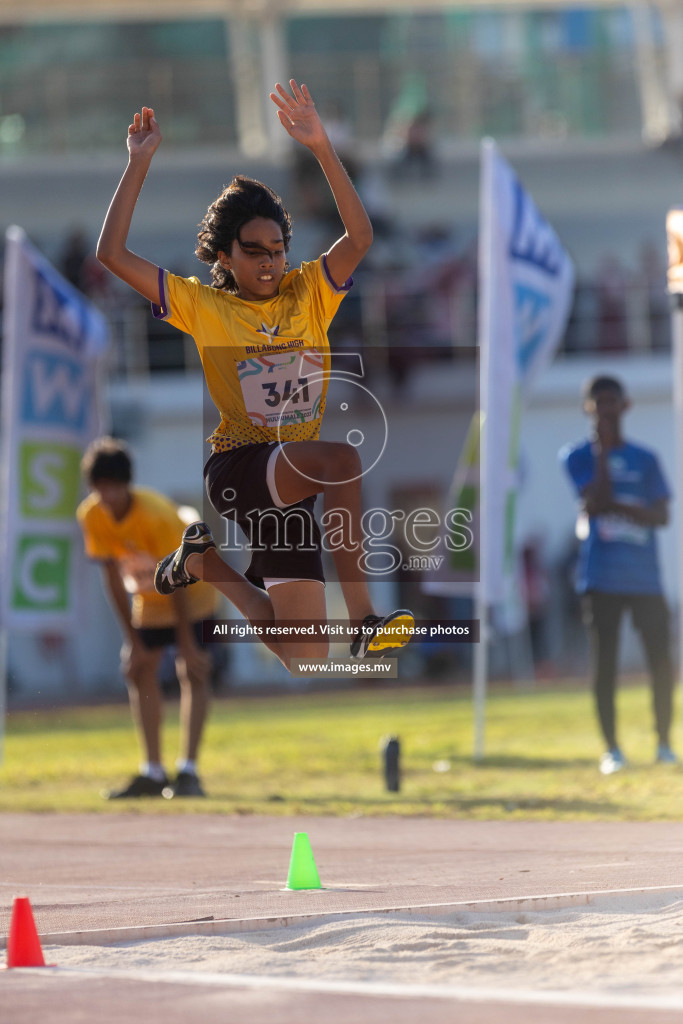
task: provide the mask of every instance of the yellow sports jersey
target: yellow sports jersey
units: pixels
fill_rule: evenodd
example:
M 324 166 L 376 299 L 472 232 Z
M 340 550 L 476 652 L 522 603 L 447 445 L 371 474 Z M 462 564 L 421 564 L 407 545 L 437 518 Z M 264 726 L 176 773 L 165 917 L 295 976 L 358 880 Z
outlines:
M 156 594 L 153 583 L 154 571 L 159 560 L 178 546 L 186 524 L 179 516 L 175 504 L 164 496 L 150 489 L 131 486 L 133 500 L 127 515 L 120 522 L 114 518 L 94 491 L 79 506 L 76 514 L 84 536 L 86 555 L 95 560 L 116 560 L 126 589 L 132 598 L 131 619 L 134 628 L 166 628 L 175 626 L 176 618 L 173 598 Z M 190 621 L 196 622 L 214 615 L 216 607 L 216 591 L 207 583 L 196 583 L 186 590 Z
M 329 277 L 324 256 L 287 273 L 282 280 L 277 297 L 249 302 L 225 291 L 201 284 L 196 277 L 182 278 L 160 269 L 160 306 L 153 305 L 154 316 L 167 321 L 194 338 L 201 358 L 209 392 L 221 416 L 220 424 L 208 439 L 215 451 L 228 451 L 251 443 L 318 439 L 320 431 L 330 370 L 328 327 L 351 283 L 339 288 Z

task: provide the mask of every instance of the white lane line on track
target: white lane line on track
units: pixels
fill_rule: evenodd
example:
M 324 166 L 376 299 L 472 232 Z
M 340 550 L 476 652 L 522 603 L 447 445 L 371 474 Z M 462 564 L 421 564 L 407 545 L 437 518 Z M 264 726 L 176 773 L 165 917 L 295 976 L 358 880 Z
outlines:
M 226 886 L 213 886 L 185 888 L 180 888 L 176 886 L 168 886 L 153 890 L 149 884 L 129 885 L 131 884 L 104 885 L 96 881 L 88 884 L 58 883 L 30 882 L 23 886 L 21 882 L 0 882 L 0 888 L 15 890 L 43 890 L 56 889 L 61 891 L 82 890 L 93 892 L 106 891 L 124 892 L 128 891 L 149 893 L 153 896 L 167 894 L 173 895 L 180 894 L 226 893 Z
M 462 1002 L 560 1005 L 589 1007 L 634 1008 L 657 1010 L 683 1010 L 683 994 L 678 992 L 665 995 L 628 992 L 576 992 L 551 989 L 497 988 L 440 984 L 400 984 L 389 982 L 377 982 L 311 979 L 303 977 L 281 977 L 186 971 L 154 971 L 142 969 L 56 968 L 57 973 L 89 978 L 137 981 L 219 987 L 282 990 L 297 992 L 316 992 L 328 994 L 345 994 L 375 997 L 444 999 Z M 38 969 L 23 969 L 22 974 L 28 971 L 45 971 Z

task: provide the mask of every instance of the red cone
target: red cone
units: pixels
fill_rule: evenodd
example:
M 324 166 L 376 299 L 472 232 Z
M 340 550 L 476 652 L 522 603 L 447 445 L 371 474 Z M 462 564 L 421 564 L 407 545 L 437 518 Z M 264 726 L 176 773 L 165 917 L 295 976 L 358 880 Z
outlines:
M 28 967 L 39 967 L 46 966 L 39 938 L 37 932 L 29 899 L 28 897 L 14 897 L 7 948 L 7 968 Z

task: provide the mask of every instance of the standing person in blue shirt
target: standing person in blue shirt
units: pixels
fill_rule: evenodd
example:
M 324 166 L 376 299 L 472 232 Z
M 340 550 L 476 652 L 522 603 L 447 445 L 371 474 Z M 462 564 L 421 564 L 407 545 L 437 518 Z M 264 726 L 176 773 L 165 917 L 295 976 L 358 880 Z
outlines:
M 564 447 L 559 454 L 582 503 L 576 530 L 581 543 L 575 584 L 583 602 L 584 620 L 590 632 L 593 682 L 598 717 L 607 748 L 600 761 L 601 773 L 610 774 L 623 768 L 626 763 L 616 737 L 615 700 L 619 630 L 624 611 L 629 610 L 643 644 L 652 683 L 655 724 L 658 737 L 656 760 L 665 764 L 678 762 L 669 744 L 672 709 L 673 673 L 671 657 L 669 611 L 660 582 L 655 529 L 667 525 L 670 492 L 654 451 L 624 440 L 620 420 L 631 404 L 620 381 L 607 375 L 590 379 L 583 392 L 584 411 L 592 419 L 594 430 L 590 440 Z

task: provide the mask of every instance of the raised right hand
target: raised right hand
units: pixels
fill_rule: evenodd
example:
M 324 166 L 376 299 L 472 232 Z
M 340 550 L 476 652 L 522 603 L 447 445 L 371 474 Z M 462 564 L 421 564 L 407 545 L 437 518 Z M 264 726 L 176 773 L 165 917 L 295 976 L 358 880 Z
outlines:
M 159 126 L 154 116 L 153 108 L 143 107 L 141 113 L 135 113 L 133 122 L 128 129 L 127 147 L 131 157 L 144 156 L 150 159 L 158 147 L 162 138 Z

